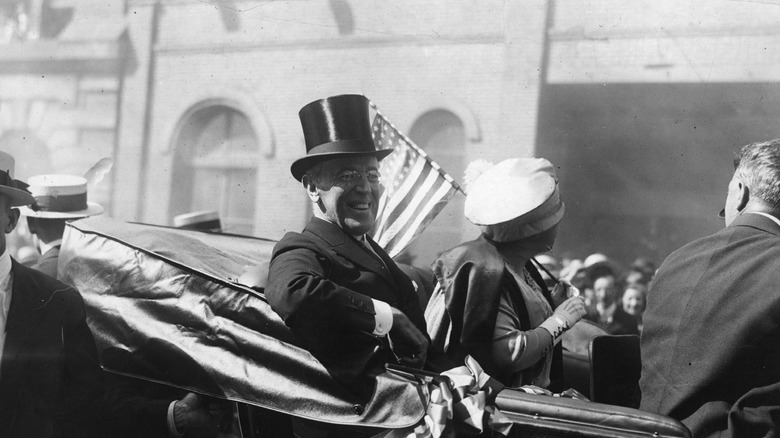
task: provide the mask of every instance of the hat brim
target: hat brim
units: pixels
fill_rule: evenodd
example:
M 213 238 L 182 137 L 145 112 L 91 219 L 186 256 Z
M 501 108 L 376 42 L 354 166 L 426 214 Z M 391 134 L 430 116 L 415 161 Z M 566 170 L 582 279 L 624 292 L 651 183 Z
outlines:
M 11 207 L 18 207 L 28 205 L 34 203 L 35 201 L 34 197 L 30 193 L 23 190 L 18 189 L 6 186 L 0 186 L 0 194 L 7 196 L 11 201 Z
M 291 164 L 291 172 L 295 179 L 301 181 L 304 174 L 313 166 L 321 162 L 336 158 L 364 156 L 375 156 L 379 161 L 391 154 L 395 150 L 391 149 L 381 149 L 383 150 L 354 152 L 332 152 L 308 155 L 298 159 Z
M 28 217 L 32 217 L 48 219 L 74 219 L 88 217 L 104 213 L 104 209 L 101 205 L 92 202 L 88 202 L 88 209 L 67 212 L 47 211 L 37 211 L 25 206 L 21 207 L 20 210 L 21 214 Z

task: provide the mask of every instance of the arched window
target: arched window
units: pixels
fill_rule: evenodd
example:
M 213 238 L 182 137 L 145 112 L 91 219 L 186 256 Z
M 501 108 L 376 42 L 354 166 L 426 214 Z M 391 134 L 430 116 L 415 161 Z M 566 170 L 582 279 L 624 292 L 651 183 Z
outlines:
M 433 110 L 422 115 L 413 125 L 409 133 L 409 137 L 458 182 L 462 182 L 462 177 L 465 166 L 465 131 L 463 122 L 452 112 L 444 110 Z M 464 197 L 457 193 L 448 204 L 431 223 L 421 235 L 410 245 L 408 252 L 416 265 L 426 267 L 442 252 L 460 243 L 462 237 Z
M 183 122 L 178 139 L 175 145 L 175 161 L 170 211 L 172 217 L 179 214 L 202 210 L 215 210 L 219 213 L 224 232 L 253 235 L 255 219 L 255 190 L 257 173 L 258 145 L 257 137 L 247 117 L 239 111 L 224 105 L 215 105 L 196 111 Z

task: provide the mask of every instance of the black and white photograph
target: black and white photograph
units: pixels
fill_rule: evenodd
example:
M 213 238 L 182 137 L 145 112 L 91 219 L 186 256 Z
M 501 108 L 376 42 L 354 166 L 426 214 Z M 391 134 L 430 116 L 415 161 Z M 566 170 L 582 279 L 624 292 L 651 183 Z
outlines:
M 0 438 L 451 438 L 456 437 L 773 438 L 780 432 L 780 0 L 0 0 L 0 331 Z

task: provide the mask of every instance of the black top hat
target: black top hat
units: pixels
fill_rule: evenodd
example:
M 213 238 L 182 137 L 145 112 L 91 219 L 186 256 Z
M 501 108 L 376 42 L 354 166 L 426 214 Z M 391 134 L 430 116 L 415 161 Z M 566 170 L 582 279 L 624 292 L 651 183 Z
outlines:
M 318 100 L 310 103 L 303 107 L 299 112 L 305 139 L 307 155 L 294 161 L 291 167 L 292 174 L 299 182 L 307 170 L 319 162 L 329 159 L 345 156 L 375 155 L 379 161 L 391 153 L 393 149 L 376 150 L 371 133 L 371 125 L 369 119 L 369 100 L 363 95 L 340 95 Z

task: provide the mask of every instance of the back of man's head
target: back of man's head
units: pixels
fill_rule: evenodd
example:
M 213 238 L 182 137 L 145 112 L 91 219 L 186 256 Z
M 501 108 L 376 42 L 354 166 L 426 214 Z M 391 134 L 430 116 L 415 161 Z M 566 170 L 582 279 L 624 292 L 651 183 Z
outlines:
M 40 240 L 47 243 L 64 238 L 63 237 L 66 224 L 66 219 L 55 219 L 30 217 L 27 217 L 28 227 L 30 232 L 37 235 Z
M 769 141 L 752 143 L 742 147 L 735 160 L 736 174 L 749 188 L 751 199 L 760 202 L 770 209 L 775 215 L 780 214 L 780 138 Z

